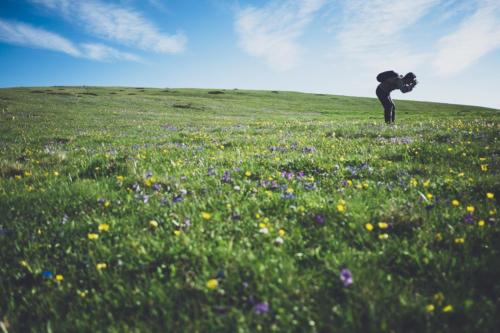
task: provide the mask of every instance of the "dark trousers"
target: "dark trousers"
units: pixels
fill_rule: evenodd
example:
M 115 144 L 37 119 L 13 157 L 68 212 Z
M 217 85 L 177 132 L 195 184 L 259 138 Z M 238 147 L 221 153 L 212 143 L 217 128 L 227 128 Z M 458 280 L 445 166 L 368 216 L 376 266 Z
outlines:
M 392 100 L 389 93 L 386 92 L 379 87 L 377 87 L 376 94 L 377 96 L 384 108 L 384 114 L 385 122 L 387 123 L 394 122 L 395 120 L 395 105 Z

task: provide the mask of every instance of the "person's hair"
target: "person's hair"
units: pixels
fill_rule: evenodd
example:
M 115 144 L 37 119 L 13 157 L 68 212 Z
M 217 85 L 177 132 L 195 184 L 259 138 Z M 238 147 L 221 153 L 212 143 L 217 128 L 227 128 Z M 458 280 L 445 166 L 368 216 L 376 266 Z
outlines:
M 410 72 L 408 73 L 403 77 L 403 81 L 407 83 L 410 83 L 416 79 L 416 75 L 414 73 Z

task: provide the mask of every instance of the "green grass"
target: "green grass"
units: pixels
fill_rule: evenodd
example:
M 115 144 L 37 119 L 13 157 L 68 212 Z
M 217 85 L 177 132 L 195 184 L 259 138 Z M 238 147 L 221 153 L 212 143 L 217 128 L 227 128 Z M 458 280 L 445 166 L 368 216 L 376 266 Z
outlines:
M 0 328 L 7 332 L 77 331 L 142 332 L 152 331 L 185 332 L 403 332 L 415 331 L 492 332 L 500 328 L 500 230 L 497 217 L 500 182 L 499 110 L 465 106 L 405 101 L 397 101 L 396 126 L 383 125 L 383 110 L 376 99 L 282 92 L 219 90 L 67 87 L 1 89 L 0 98 Z M 353 283 L 345 287 L 339 276 L 343 267 L 352 271 Z

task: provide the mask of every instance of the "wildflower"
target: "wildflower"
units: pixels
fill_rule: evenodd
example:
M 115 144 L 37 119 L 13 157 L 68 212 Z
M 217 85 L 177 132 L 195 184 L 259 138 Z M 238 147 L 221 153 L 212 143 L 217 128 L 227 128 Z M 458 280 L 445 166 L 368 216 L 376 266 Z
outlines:
M 87 237 L 88 237 L 89 240 L 97 240 L 99 237 L 99 235 L 95 233 L 88 233 Z
M 77 294 L 82 298 L 85 298 L 87 296 L 88 292 L 87 290 L 83 291 L 77 290 Z
M 416 187 L 418 185 L 418 181 L 414 178 L 413 177 L 410 181 L 410 184 L 412 187 Z
M 478 226 L 480 227 L 484 227 L 485 225 L 485 221 L 484 220 L 480 220 L 479 222 L 478 220 Z
M 365 225 L 365 229 L 369 232 L 371 232 L 373 229 L 374 228 L 372 224 L 370 223 L 366 223 Z
M 493 199 L 494 197 L 494 193 L 489 192 L 487 193 L 486 194 L 487 199 Z
M 176 236 L 180 236 L 182 233 L 182 231 L 180 230 L 174 230 L 174 235 Z
M 337 204 L 337 206 L 336 207 L 338 212 L 340 213 L 344 213 L 346 209 L 346 208 L 345 204 L 341 202 L 342 203 Z
M 448 305 L 444 307 L 442 311 L 445 313 L 448 313 L 453 311 L 453 307 L 452 305 Z
M 109 207 L 111 203 L 109 202 L 111 201 L 105 201 L 104 203 L 104 207 L 107 208 Z
M 340 273 L 340 279 L 343 284 L 344 284 L 344 287 L 346 287 L 350 286 L 353 282 L 353 278 L 352 274 L 350 270 L 346 268 L 343 268 Z
M 149 225 L 151 229 L 155 229 L 158 228 L 159 225 L 157 221 L 153 220 L 150 220 L 149 223 Z
M 428 200 L 432 200 L 433 196 L 431 193 L 427 193 L 426 196 L 426 197 Z
M 266 227 L 261 227 L 259 230 L 259 232 L 263 234 L 267 234 L 269 233 L 269 229 Z
M 100 223 L 102 224 L 99 224 L 98 229 L 99 231 L 103 231 L 105 232 L 109 230 L 109 224 L 104 223 Z
M 314 217 L 315 222 L 319 225 L 321 226 L 325 224 L 325 218 L 324 216 L 320 214 L 316 214 Z
M 15 179 L 17 180 L 21 180 L 23 178 L 19 175 L 15 175 Z
M 288 193 L 293 193 L 294 191 L 294 189 L 293 188 L 289 188 L 285 191 Z
M 53 175 L 57 177 L 58 176 L 60 175 L 58 171 L 55 171 L 54 170 Z
M 279 245 L 283 244 L 284 243 L 284 239 L 282 237 L 278 236 L 275 240 L 275 243 Z
M 460 203 L 457 199 L 453 199 L 451 202 L 452 205 L 456 207 L 457 207 L 461 204 Z
M 28 177 L 32 176 L 32 172 L 30 171 L 25 171 L 24 174 L 25 177 Z
M 430 186 L 430 180 L 426 180 L 423 184 L 424 187 L 427 188 Z
M 267 313 L 269 310 L 269 306 L 267 302 L 259 302 L 261 303 L 257 303 L 254 307 L 254 312 L 259 315 Z
M 464 244 L 465 240 L 465 238 L 461 237 L 459 238 L 455 238 L 454 242 L 456 243 L 454 244 L 460 245 Z
M 116 175 L 116 180 L 119 182 L 123 182 L 124 180 L 124 176 L 118 175 L 117 177 Z
M 249 171 L 246 171 L 245 174 L 246 177 L 249 177 L 253 174 Z
M 435 294 L 434 297 L 433 296 L 435 302 L 439 305 L 441 305 L 444 301 L 445 298 L 443 293 L 441 292 L 439 292 Z
M 62 274 L 57 274 L 55 277 L 55 278 L 57 282 L 61 282 L 65 279 L 64 278 Z
M 26 268 L 29 268 L 29 265 L 27 261 L 23 260 L 22 259 L 19 263 L 20 265 Z
M 203 219 L 207 221 L 211 219 L 212 215 L 211 213 L 206 212 L 202 212 L 202 214 L 201 214 Z
M 49 271 L 43 271 L 42 273 L 42 277 L 45 279 L 51 279 L 53 277 L 53 273 Z
M 480 165 L 481 171 L 486 172 L 488 171 L 488 164 L 482 164 Z
M 216 289 L 218 286 L 218 280 L 216 279 L 211 279 L 207 281 L 206 286 L 209 289 Z
M 468 205 L 466 209 L 468 213 L 473 213 L 475 211 L 475 207 L 470 205 L 469 207 Z
M 96 266 L 97 270 L 103 270 L 107 268 L 107 264 L 105 263 L 97 263 Z
M 284 229 L 279 229 L 279 230 L 278 232 L 279 236 L 283 237 L 285 234 L 286 233 Z
M 433 304 L 429 304 L 425 307 L 427 312 L 430 313 L 434 311 L 435 310 L 435 306 Z
M 386 229 L 388 228 L 388 224 L 384 222 L 379 222 L 378 225 L 379 228 L 382 229 Z
M 390 236 L 386 233 L 382 234 L 381 234 L 377 237 L 381 240 L 387 240 L 389 237 Z

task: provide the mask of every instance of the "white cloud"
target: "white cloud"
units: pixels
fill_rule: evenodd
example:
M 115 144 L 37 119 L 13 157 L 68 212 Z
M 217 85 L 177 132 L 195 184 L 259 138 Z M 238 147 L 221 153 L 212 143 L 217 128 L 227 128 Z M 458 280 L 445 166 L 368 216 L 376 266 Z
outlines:
M 412 67 L 417 65 L 427 58 L 429 54 L 412 52 L 401 38 L 402 32 L 417 22 L 431 10 L 441 0 L 410 0 L 393 2 L 389 3 L 385 0 L 350 0 L 344 2 L 343 22 L 337 36 L 341 52 L 348 58 L 366 66 L 382 70 L 386 68 L 399 66 Z
M 172 34 L 167 34 L 161 31 L 138 12 L 131 9 L 121 7 L 115 4 L 94 0 L 81 1 L 79 0 L 30 0 L 31 2 L 45 7 L 58 12 L 71 22 L 76 22 L 88 32 L 102 38 L 147 51 L 152 51 L 165 54 L 182 52 L 185 48 L 187 39 L 182 33 Z
M 0 41 L 7 43 L 38 48 L 51 50 L 65 53 L 75 57 L 81 56 L 81 53 L 75 45 L 70 41 L 54 33 L 22 23 L 14 22 L 8 22 L 0 19 Z
M 140 58 L 138 56 L 128 53 L 119 51 L 111 47 L 105 45 L 99 44 L 89 43 L 80 44 L 85 56 L 90 59 L 102 61 L 111 60 L 115 59 L 118 60 L 136 61 L 140 61 Z
M 239 46 L 248 53 L 253 56 L 264 59 L 271 67 L 277 70 L 284 71 L 291 69 L 299 63 L 303 48 L 299 45 L 298 39 L 303 33 L 305 29 L 312 19 L 314 15 L 326 2 L 326 0 L 299 0 L 289 1 L 273 1 L 261 8 L 252 7 L 248 7 L 238 12 L 236 18 L 235 26 L 239 41 Z
M 101 61 L 114 60 L 140 61 L 140 58 L 132 54 L 119 51 L 111 47 L 105 45 L 99 44 L 86 43 L 78 45 L 59 35 L 24 23 L 16 22 L 10 22 L 0 19 L 0 41 L 6 43 L 61 52 L 79 58 L 84 58 Z
M 500 47 L 500 4 L 496 1 L 481 1 L 475 13 L 463 20 L 457 30 L 448 35 L 441 38 L 438 52 L 432 64 L 440 75 L 448 75 L 455 74 L 467 68 L 486 54 Z

